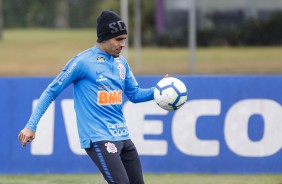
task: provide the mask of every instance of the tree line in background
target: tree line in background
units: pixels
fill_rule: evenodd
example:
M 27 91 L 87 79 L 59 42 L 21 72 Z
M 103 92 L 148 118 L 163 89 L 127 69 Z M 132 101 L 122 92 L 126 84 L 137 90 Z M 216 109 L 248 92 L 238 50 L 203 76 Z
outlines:
M 221 26 L 199 30 L 197 35 L 198 41 L 202 46 L 217 45 L 243 46 L 260 46 L 264 45 L 265 46 L 282 45 L 282 12 L 275 12 L 268 18 L 264 20 L 260 19 L 250 18 L 235 26 Z
M 50 0 L 46 1 L 42 0 L 0 0 L 3 1 L 2 7 L 0 2 L 0 15 L 1 17 L 1 7 L 3 13 L 4 27 L 6 28 L 54 28 L 58 29 L 65 28 L 96 28 L 96 19 L 103 9 L 110 9 L 120 14 L 120 0 Z M 154 1 L 149 0 L 145 0 L 141 2 L 143 7 L 142 10 L 142 29 L 145 32 L 150 32 L 154 31 Z M 129 0 L 128 3 L 128 15 L 129 40 L 133 41 L 133 12 L 133 1 Z
M 96 25 L 96 18 L 102 10 L 110 8 L 120 14 L 120 0 L 50 0 L 46 1 L 42 0 L 0 0 L 0 40 L 2 37 L 3 28 L 33 28 L 37 27 L 50 28 L 91 28 L 95 29 Z M 231 26 L 217 23 L 224 18 L 224 14 L 218 16 L 217 11 L 207 17 L 214 23 L 214 27 L 205 27 L 197 29 L 197 44 L 200 46 L 225 45 L 238 46 L 244 45 L 248 46 L 259 45 L 282 45 L 282 12 L 273 13 L 268 19 L 263 20 L 251 18 L 246 20 L 235 26 Z M 167 28 L 167 31 L 157 33 L 155 26 L 155 1 L 149 0 L 141 0 L 142 20 L 142 41 L 143 45 L 172 46 L 187 46 L 187 21 L 183 21 L 183 25 L 181 29 L 176 31 L 172 31 L 173 28 Z M 133 36 L 134 17 L 133 6 L 133 0 L 129 0 L 128 8 L 129 20 L 128 18 L 129 38 L 129 44 L 132 44 Z
M 245 17 L 242 10 L 238 10 L 230 11 L 223 11 L 225 12 L 216 11 L 205 15 L 207 19 L 211 24 L 207 26 L 197 26 L 197 38 L 196 38 L 198 46 L 231 46 L 269 46 L 282 45 L 282 11 L 270 11 L 264 12 L 263 16 L 253 17 Z M 165 45 L 174 46 L 176 42 L 178 46 L 187 46 L 187 37 L 188 33 L 187 26 L 188 25 L 180 27 L 173 24 L 160 34 L 155 41 L 160 45 Z M 180 12 L 177 18 L 178 19 L 184 18 L 180 22 L 187 22 L 187 12 Z M 170 13 L 176 15 L 176 12 Z M 178 20 L 173 20 L 174 22 Z
M 3 26 L 3 0 L 0 0 L 0 42 L 2 40 Z

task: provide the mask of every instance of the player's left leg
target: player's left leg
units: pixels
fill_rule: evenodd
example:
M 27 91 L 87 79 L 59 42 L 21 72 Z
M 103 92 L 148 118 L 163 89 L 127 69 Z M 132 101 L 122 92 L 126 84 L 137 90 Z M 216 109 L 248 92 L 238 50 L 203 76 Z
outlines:
M 128 179 L 126 168 L 125 170 L 124 165 L 120 157 L 121 150 L 123 149 L 124 142 L 122 141 L 111 142 L 107 141 L 97 141 L 99 142 L 94 142 L 92 143 L 90 148 L 86 148 L 85 150 L 90 157 L 99 169 L 103 175 L 108 184 L 130 184 L 129 177 Z
M 124 146 L 122 150 L 120 155 L 125 168 L 129 179 L 130 180 L 130 184 L 144 184 L 142 169 L 142 168 L 139 156 L 135 146 L 131 140 L 127 140 L 124 142 Z

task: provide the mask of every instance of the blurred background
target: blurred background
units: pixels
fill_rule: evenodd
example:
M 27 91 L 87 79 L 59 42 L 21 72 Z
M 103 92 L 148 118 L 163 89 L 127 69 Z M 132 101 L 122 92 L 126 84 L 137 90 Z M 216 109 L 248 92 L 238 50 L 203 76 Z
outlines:
M 162 74 L 166 73 L 173 74 L 280 74 L 282 69 L 281 55 L 282 51 L 282 0 L 239 0 L 235 1 L 229 0 L 131 0 L 51 0 L 47 1 L 39 0 L 0 0 L 0 75 L 56 75 L 68 60 L 77 53 L 95 44 L 96 40 L 96 18 L 103 9 L 112 9 L 121 15 L 128 25 L 128 47 L 124 50 L 123 54 L 128 60 L 135 73 L 140 75 L 151 74 Z M 12 53 L 16 50 L 17 54 Z
M 261 184 L 282 184 L 281 167 L 281 126 L 278 122 L 282 119 L 281 109 L 282 39 L 282 0 L 80 0 L 0 0 L 0 82 L 1 86 L 0 121 L 5 130 L 0 136 L 3 146 L 0 155 L 0 174 L 41 173 L 59 172 L 61 168 L 73 170 L 77 172 L 90 168 L 88 172 L 92 173 L 93 166 L 88 159 L 70 150 L 65 133 L 66 120 L 62 116 L 62 110 L 73 107 L 60 105 L 61 100 L 73 98 L 70 91 L 56 99 L 56 111 L 51 109 L 56 119 L 56 142 L 54 154 L 45 156 L 39 155 L 32 155 L 29 149 L 22 149 L 16 139 L 19 130 L 23 127 L 30 115 L 32 103 L 38 97 L 54 76 L 58 74 L 69 60 L 78 53 L 94 45 L 96 41 L 96 18 L 104 9 L 111 9 L 117 12 L 127 24 L 128 32 L 127 46 L 122 53 L 127 59 L 133 71 L 145 85 L 155 84 L 164 74 L 178 75 L 187 85 L 192 106 L 180 119 L 172 119 L 184 111 L 170 112 L 165 116 L 157 111 L 151 111 L 148 117 L 145 111 L 152 106 L 140 107 L 136 117 L 132 109 L 133 118 L 140 126 L 148 120 L 159 120 L 156 124 L 147 122 L 145 130 L 154 132 L 146 132 L 140 136 L 148 140 L 168 142 L 167 154 L 155 155 L 142 155 L 146 171 L 145 178 L 148 183 L 172 183 Z M 243 101 L 252 102 L 262 101 L 248 109 L 244 104 L 240 106 L 238 116 L 247 110 L 251 124 L 246 117 L 246 132 L 230 130 L 232 136 L 246 133 L 246 140 L 238 143 L 239 149 L 246 142 L 252 145 L 259 144 L 257 148 L 263 150 L 253 152 L 251 156 L 237 154 L 228 147 L 224 131 L 228 122 L 226 118 L 229 112 L 233 110 L 233 105 Z M 67 183 L 104 183 L 99 174 L 92 175 L 57 175 L 53 176 L 45 175 L 32 176 L 0 175 L 0 183 Z M 180 122 L 185 124 L 180 129 L 188 132 L 176 133 L 175 137 L 180 137 L 194 131 L 194 139 L 204 141 L 218 141 L 220 151 L 217 156 L 189 155 L 190 146 L 173 140 L 173 125 Z M 153 165 L 159 173 L 169 168 L 171 172 L 182 173 L 181 168 L 187 168 L 190 173 L 213 173 L 209 175 L 196 175 L 168 174 L 159 176 L 151 169 Z M 189 147 L 181 151 L 175 147 L 180 144 Z M 275 149 L 272 154 L 265 154 L 273 144 Z M 202 116 L 197 125 L 195 115 Z M 195 122 L 192 127 L 185 125 L 191 121 Z M 148 151 L 160 151 L 157 146 Z M 270 139 L 268 143 L 263 142 L 265 136 Z M 220 175 L 216 174 L 235 173 L 235 175 Z M 213 151 L 204 145 L 203 150 Z M 256 106 L 260 111 L 253 113 Z M 43 171 L 29 165 L 40 167 Z M 270 175 L 259 175 L 266 172 Z M 183 140 L 188 143 L 191 139 Z M 76 139 L 71 135 L 69 139 Z M 230 140 L 236 142 L 237 138 Z

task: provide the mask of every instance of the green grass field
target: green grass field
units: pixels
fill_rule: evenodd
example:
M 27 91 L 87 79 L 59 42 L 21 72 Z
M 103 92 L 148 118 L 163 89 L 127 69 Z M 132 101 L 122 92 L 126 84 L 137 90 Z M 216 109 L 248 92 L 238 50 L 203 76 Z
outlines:
M 89 29 L 77 30 L 78 29 L 68 30 L 40 29 L 10 29 L 4 31 L 4 37 L 0 44 L 0 76 L 44 76 L 57 75 L 69 59 L 81 51 L 94 45 L 96 41 L 96 34 L 94 30 Z M 282 46 L 278 47 L 218 47 L 198 48 L 196 54 L 196 74 L 282 74 Z M 135 56 L 136 56 L 134 48 L 129 48 L 128 55 L 128 60 L 135 74 L 183 74 L 189 74 L 189 53 L 188 48 L 167 48 L 143 47 L 141 53 L 141 64 L 136 63 Z
M 217 175 L 183 174 L 146 174 L 144 176 L 146 184 L 282 184 L 282 175 Z M 47 174 L 45 175 L 0 175 L 0 184 L 101 184 L 101 176 L 97 174 L 85 174 L 53 175 Z

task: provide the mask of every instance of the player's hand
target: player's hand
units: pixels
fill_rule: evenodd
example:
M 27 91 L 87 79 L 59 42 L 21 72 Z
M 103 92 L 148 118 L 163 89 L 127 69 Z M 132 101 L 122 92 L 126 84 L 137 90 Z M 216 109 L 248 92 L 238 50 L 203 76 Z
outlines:
M 22 145 L 22 147 L 25 147 L 27 142 L 32 142 L 34 140 L 35 136 L 35 132 L 27 128 L 25 128 L 22 130 L 21 131 L 18 136 L 18 138 L 20 141 Z
M 164 78 L 169 77 L 169 74 L 165 74 Z

